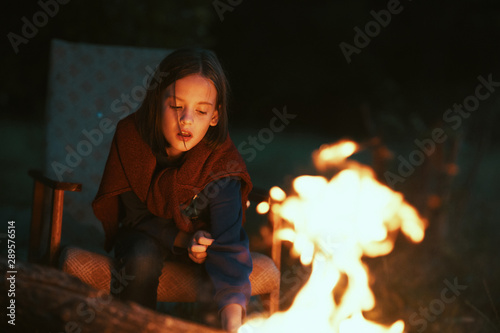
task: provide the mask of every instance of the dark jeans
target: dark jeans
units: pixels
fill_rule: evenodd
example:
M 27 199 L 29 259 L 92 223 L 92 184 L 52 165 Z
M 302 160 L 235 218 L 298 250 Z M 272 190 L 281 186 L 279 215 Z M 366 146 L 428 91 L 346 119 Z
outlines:
M 115 243 L 115 255 L 118 272 L 124 271 L 126 275 L 131 277 L 126 286 L 120 288 L 114 292 L 112 287 L 112 294 L 119 299 L 133 301 L 141 305 L 156 310 L 157 290 L 160 276 L 162 271 L 163 263 L 167 256 L 168 250 L 152 237 L 140 231 L 128 229 L 121 229 Z

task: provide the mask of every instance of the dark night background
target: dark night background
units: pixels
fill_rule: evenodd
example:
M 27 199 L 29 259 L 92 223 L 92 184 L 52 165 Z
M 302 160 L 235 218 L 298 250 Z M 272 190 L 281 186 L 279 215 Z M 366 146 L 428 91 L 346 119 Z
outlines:
M 74 42 L 174 49 L 185 46 L 199 46 L 215 50 L 229 75 L 232 91 L 230 120 L 233 130 L 252 129 L 254 134 L 268 125 L 274 108 L 298 115 L 267 148 L 266 157 L 248 166 L 257 185 L 267 188 L 276 184 L 287 187 L 290 179 L 310 169 L 309 155 L 296 156 L 304 151 L 309 154 L 321 144 L 348 137 L 361 141 L 376 137 L 391 149 L 394 157 L 412 150 L 414 140 L 428 137 L 433 128 L 443 125 L 444 112 L 474 93 L 480 75 L 500 83 L 500 2 L 492 0 L 441 1 L 401 0 L 401 13 L 392 15 L 390 23 L 363 48 L 347 62 L 339 46 L 342 41 L 353 45 L 356 25 L 362 30 L 373 18 L 370 12 L 385 9 L 390 1 L 300 1 L 294 0 L 244 1 L 224 13 L 221 21 L 211 1 L 191 0 L 187 1 L 73 0 L 61 6 L 55 17 L 15 53 L 7 37 L 9 31 L 21 35 L 22 16 L 29 18 L 41 8 L 36 1 L 10 1 L 3 5 L 1 24 L 4 38 L 1 52 L 2 78 L 0 82 L 2 190 L 0 194 L 1 218 L 28 222 L 32 183 L 26 170 L 43 166 L 45 132 L 43 127 L 46 96 L 50 40 L 56 38 Z M 373 263 L 373 271 L 393 277 L 378 291 L 387 304 L 382 303 L 386 313 L 408 321 L 409 315 L 439 295 L 444 277 L 456 277 L 469 286 L 468 290 L 427 328 L 427 332 L 500 332 L 500 301 L 498 249 L 499 235 L 500 178 L 496 171 L 500 165 L 499 135 L 496 127 L 500 120 L 500 91 L 495 91 L 456 129 L 446 128 L 450 140 L 443 145 L 444 154 L 449 153 L 451 142 L 457 142 L 458 152 L 455 161 L 459 170 L 444 199 L 434 171 L 436 159 L 432 158 L 404 183 L 394 186 L 430 218 L 429 236 L 418 246 L 397 240 L 403 255 L 392 254 L 387 260 L 399 267 L 389 273 Z M 444 203 L 438 212 L 426 205 L 437 196 Z M 410 290 L 409 295 L 384 297 L 400 290 Z M 394 158 L 385 164 L 391 171 L 398 167 Z

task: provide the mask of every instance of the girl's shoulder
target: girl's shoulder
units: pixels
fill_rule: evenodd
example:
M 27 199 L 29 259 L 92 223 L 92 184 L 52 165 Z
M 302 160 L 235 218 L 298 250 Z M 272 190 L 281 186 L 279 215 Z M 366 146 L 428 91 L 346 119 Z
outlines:
M 119 120 L 116 126 L 116 131 L 125 131 L 134 129 L 137 130 L 136 120 L 136 116 L 135 113 L 133 113 Z

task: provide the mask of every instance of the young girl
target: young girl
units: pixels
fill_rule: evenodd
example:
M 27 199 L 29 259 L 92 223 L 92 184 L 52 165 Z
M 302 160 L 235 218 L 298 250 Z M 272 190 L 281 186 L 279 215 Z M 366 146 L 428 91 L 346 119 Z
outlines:
M 252 267 L 248 246 L 248 238 L 242 226 L 247 197 L 252 185 L 244 162 L 228 135 L 227 122 L 227 103 L 228 85 L 226 77 L 216 56 L 211 51 L 187 49 L 173 52 L 162 61 L 150 83 L 146 97 L 138 110 L 118 123 L 98 193 L 93 203 L 94 212 L 103 225 L 106 236 L 106 251 L 114 247 L 119 271 L 134 277 L 116 296 L 125 300 L 131 300 L 156 310 L 157 290 L 164 260 L 178 260 L 186 257 L 194 265 L 203 263 L 215 289 L 214 300 L 218 306 L 223 329 L 234 330 L 240 326 L 251 292 L 249 277 Z

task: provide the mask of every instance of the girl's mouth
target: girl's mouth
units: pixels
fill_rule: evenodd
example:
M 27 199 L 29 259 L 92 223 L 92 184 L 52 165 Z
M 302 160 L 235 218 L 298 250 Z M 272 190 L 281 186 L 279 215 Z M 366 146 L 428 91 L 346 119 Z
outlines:
M 177 135 L 178 139 L 185 142 L 191 140 L 193 136 L 191 132 L 185 130 L 181 130 L 181 131 L 177 133 Z

